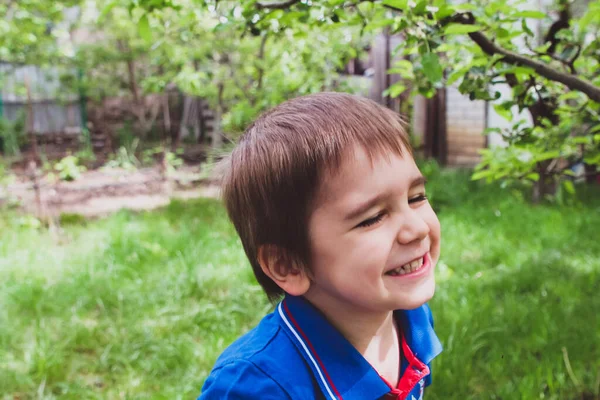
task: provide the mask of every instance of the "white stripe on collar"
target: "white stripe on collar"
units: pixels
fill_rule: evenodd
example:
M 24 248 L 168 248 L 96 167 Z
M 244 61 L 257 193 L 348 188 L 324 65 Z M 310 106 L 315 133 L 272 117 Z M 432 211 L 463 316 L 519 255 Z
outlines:
M 287 326 L 294 335 L 299 342 L 313 364 L 317 371 L 320 378 L 328 393 L 332 400 L 337 400 L 324 377 L 320 368 L 307 347 L 305 343 L 297 332 L 294 328 L 290 323 L 284 313 L 282 307 L 282 301 L 278 306 L 278 311 L 283 320 Z

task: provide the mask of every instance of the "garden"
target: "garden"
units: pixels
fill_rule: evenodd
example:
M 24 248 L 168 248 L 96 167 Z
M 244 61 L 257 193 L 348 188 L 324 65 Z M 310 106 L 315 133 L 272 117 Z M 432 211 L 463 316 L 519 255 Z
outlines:
M 442 253 L 436 268 L 436 293 L 430 304 L 444 352 L 433 361 L 433 384 L 424 392 L 427 399 L 509 399 L 600 400 L 600 172 L 600 1 L 573 1 L 479 0 L 463 3 L 440 0 L 246 0 L 235 2 L 204 0 L 33 0 L 0 3 L 0 196 L 0 399 L 196 399 L 218 355 L 273 308 L 253 275 L 238 238 L 219 198 L 219 161 L 230 152 L 246 127 L 262 112 L 290 98 L 323 91 L 343 91 L 367 97 L 404 115 L 419 166 L 427 179 L 426 193 L 442 225 Z

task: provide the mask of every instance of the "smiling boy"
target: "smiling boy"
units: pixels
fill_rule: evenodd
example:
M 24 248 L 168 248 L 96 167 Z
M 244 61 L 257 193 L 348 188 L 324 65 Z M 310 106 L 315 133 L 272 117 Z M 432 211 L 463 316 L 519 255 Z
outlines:
M 402 121 L 395 113 L 367 99 L 340 93 L 320 93 L 290 100 L 262 115 L 248 129 L 227 161 L 227 171 L 223 180 L 223 197 L 230 217 L 237 231 L 258 281 L 272 301 L 283 299 L 256 327 L 231 345 L 219 358 L 204 385 L 200 399 L 423 399 L 423 387 L 431 383 L 430 361 L 441 352 L 441 345 L 433 330 L 433 321 L 427 303 L 435 291 L 434 270 L 440 251 L 440 224 L 425 195 L 425 181 L 414 161 Z

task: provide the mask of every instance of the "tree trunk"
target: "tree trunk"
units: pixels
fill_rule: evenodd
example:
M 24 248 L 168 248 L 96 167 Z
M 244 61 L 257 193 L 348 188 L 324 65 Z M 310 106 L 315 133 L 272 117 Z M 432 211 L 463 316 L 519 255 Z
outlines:
M 32 101 L 30 82 L 27 75 L 25 78 L 25 84 L 27 96 L 27 111 L 26 126 L 30 143 L 29 162 L 33 161 L 36 168 L 39 158 L 39 153 L 36 135 L 34 131 L 34 123 L 35 119 Z
M 29 78 L 25 75 L 25 84 L 27 96 L 27 117 L 26 124 L 31 146 L 28 158 L 27 168 L 29 176 L 31 180 L 35 196 L 36 212 L 38 218 L 47 224 L 54 236 L 55 231 L 52 218 L 47 214 L 46 205 L 42 196 L 42 190 L 39 178 L 39 171 L 37 165 L 39 159 L 39 155 L 36 135 L 34 131 L 34 125 L 35 117 L 33 109 L 31 90 Z
M 204 143 L 206 136 L 206 119 L 204 113 L 204 106 L 205 104 L 203 98 L 197 98 L 196 107 L 197 105 L 198 117 L 197 125 L 199 131 L 197 135 L 197 143 L 201 144 Z
M 169 150 L 167 140 L 168 132 L 170 132 L 171 124 L 169 108 L 168 94 L 164 94 L 161 96 L 161 100 L 163 112 L 163 116 L 164 128 L 163 126 L 161 141 L 162 145 L 161 164 L 160 163 L 161 180 L 168 185 L 169 176 L 168 175 L 169 172 L 168 167 L 167 155 Z
M 426 100 L 426 112 L 425 135 L 425 152 L 426 156 L 436 159 L 442 165 L 446 165 L 448 153 L 447 144 L 446 117 L 446 89 L 440 89 L 433 98 Z
M 536 204 L 540 203 L 547 197 L 555 197 L 558 187 L 558 183 L 553 172 L 553 165 L 557 165 L 551 159 L 537 164 L 537 171 L 539 175 L 539 179 L 534 186 L 532 196 L 532 202 Z
M 584 164 L 584 171 L 586 179 L 586 183 L 591 184 L 598 182 L 600 183 L 598 180 L 599 173 L 598 168 L 596 165 Z
M 189 135 L 188 122 L 190 118 L 191 111 L 193 104 L 193 98 L 190 96 L 184 96 L 183 107 L 183 111 L 178 132 L 178 138 L 177 140 L 179 143 L 180 139 Z
M 215 149 L 220 149 L 222 146 L 222 129 L 221 122 L 223 111 L 223 98 L 224 84 L 219 82 L 218 87 L 218 99 L 217 106 L 215 112 L 213 125 L 212 140 L 212 147 Z

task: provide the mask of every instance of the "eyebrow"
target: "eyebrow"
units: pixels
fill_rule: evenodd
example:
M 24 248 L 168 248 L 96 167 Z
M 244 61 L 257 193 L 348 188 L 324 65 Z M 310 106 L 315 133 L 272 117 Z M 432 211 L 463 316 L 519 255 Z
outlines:
M 386 193 L 381 193 L 372 198 L 371 198 L 355 208 L 346 215 L 344 219 L 350 221 L 355 219 L 365 213 L 390 195 Z M 409 185 L 409 189 L 426 184 L 426 178 L 422 175 L 413 179 Z

